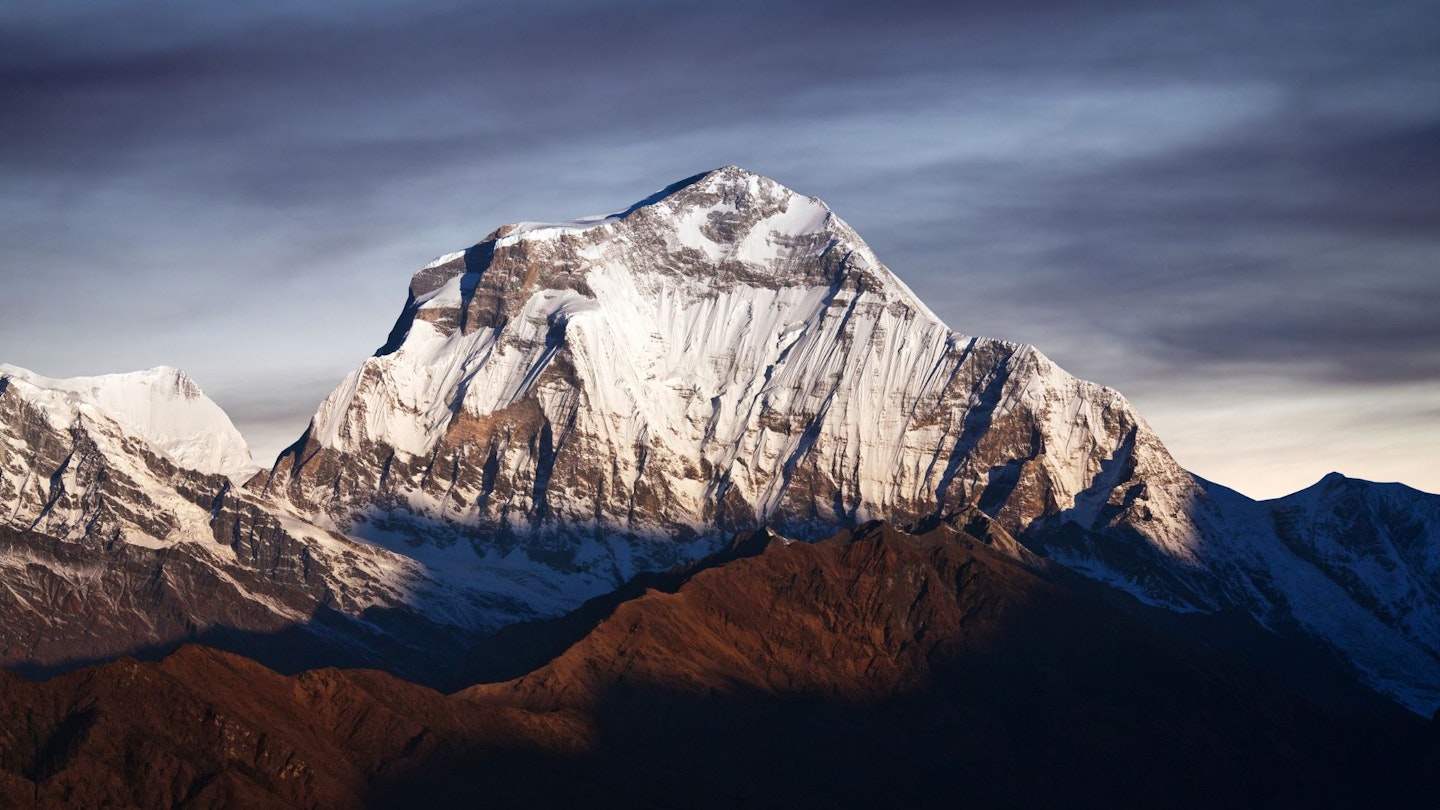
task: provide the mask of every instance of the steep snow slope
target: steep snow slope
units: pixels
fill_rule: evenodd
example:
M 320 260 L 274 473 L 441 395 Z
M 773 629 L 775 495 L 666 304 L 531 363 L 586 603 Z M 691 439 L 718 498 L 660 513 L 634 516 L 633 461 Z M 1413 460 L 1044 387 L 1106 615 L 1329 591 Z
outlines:
M 1335 649 L 1366 682 L 1427 717 L 1440 705 L 1440 626 L 1436 560 L 1440 553 L 1440 497 L 1393 485 L 1378 485 L 1331 475 L 1311 489 L 1262 504 L 1219 485 L 1193 477 L 1176 485 L 1173 498 L 1186 504 L 1199 567 L 1144 541 L 1122 512 L 1075 521 L 1075 514 L 1062 512 L 1036 522 L 1022 539 L 1043 555 L 1150 602 L 1182 610 L 1243 609 L 1277 632 L 1307 636 Z M 1140 477 L 1131 475 L 1132 486 L 1151 486 Z
M 1288 546 L 1338 580 L 1351 581 L 1379 616 L 1418 635 L 1440 638 L 1440 627 L 1435 608 L 1440 598 L 1440 497 L 1397 484 L 1380 484 L 1357 480 L 1332 473 L 1305 490 L 1267 503 L 1276 518 L 1278 531 Z
M 1266 503 L 1274 517 L 1276 531 L 1286 548 L 1325 578 L 1328 589 L 1339 590 L 1373 617 L 1374 622 L 1324 626 L 1311 620 L 1311 611 L 1294 610 L 1296 617 L 1317 635 L 1328 638 L 1344 633 L 1354 633 L 1354 660 L 1372 681 L 1385 682 L 1387 691 L 1408 697 L 1408 704 L 1433 713 L 1440 690 L 1440 542 L 1440 497 L 1397 484 L 1381 484 L 1351 479 L 1332 473 L 1306 490 Z M 1400 635 L 1429 655 L 1407 657 L 1393 645 L 1377 644 L 1375 639 L 1389 633 Z M 1397 677 L 1398 662 L 1415 660 L 1411 672 Z M 1330 597 L 1323 608 L 1331 612 L 1345 601 Z
M 50 379 L 12 365 L 0 364 L 0 378 L 23 381 L 46 394 L 31 397 L 57 421 L 72 421 L 78 414 L 101 415 L 117 423 L 128 433 L 142 439 L 171 462 L 182 468 L 224 475 L 241 484 L 259 470 L 245 442 L 222 409 L 202 393 L 182 371 L 164 366 L 132 373 L 62 379 Z

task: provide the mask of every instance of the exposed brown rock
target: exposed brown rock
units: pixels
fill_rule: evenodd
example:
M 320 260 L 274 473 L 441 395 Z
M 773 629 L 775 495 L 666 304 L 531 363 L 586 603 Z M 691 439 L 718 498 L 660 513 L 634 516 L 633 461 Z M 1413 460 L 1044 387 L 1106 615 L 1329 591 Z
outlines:
M 948 526 L 917 538 L 871 524 L 816 545 L 786 544 L 765 534 L 743 537 L 729 550 L 688 570 L 653 576 L 575 616 L 589 631 L 551 662 L 513 681 L 476 687 L 449 697 L 377 672 L 318 670 L 288 678 L 230 654 L 188 646 L 158 664 L 122 660 L 37 684 L 0 675 L 0 805 L 45 807 L 375 807 L 380 806 L 613 807 L 1077 807 L 1404 806 L 1435 780 L 1440 750 L 1424 725 L 1392 717 L 1342 718 L 1305 702 L 1214 650 L 1166 633 L 1090 592 L 1043 577 Z

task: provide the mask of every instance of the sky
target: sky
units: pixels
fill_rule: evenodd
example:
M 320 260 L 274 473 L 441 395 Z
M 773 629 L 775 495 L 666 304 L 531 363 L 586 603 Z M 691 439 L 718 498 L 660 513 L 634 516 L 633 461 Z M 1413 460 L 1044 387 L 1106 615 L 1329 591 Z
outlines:
M 228 411 L 263 462 L 299 436 L 323 395 L 386 339 L 412 273 L 433 257 L 469 246 L 505 222 L 563 220 L 621 209 L 671 181 L 734 163 L 828 202 L 954 330 L 1034 344 L 1071 373 L 1121 389 L 1188 469 L 1255 497 L 1280 497 L 1334 472 L 1440 492 L 1440 3 L 1423 2 L 906 2 L 471 2 L 366 0 L 228 4 L 64 0 L 0 5 L 0 359 L 54 378 L 178 365 Z

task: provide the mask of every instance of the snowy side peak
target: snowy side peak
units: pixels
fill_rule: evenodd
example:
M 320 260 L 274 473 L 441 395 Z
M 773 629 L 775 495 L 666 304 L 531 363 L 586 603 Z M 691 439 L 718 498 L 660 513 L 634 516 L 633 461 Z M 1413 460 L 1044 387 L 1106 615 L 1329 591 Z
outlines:
M 1419 490 L 1399 482 L 1379 482 L 1350 477 L 1338 472 L 1329 472 L 1315 483 L 1305 488 L 1284 496 L 1268 500 L 1267 503 L 1292 503 L 1304 500 L 1316 500 L 1333 499 L 1345 494 L 1357 496 L 1367 495 L 1424 500 L 1429 499 L 1440 499 L 1440 495 Z
M 42 388 L 69 393 L 91 399 L 102 396 L 105 392 L 129 388 L 144 387 L 161 391 L 173 390 L 176 395 L 186 399 L 193 399 L 203 396 L 198 387 L 182 370 L 164 365 L 134 372 L 64 378 L 50 378 L 21 367 L 10 364 L 0 363 L 0 376 L 20 379 Z
M 221 474 L 241 482 L 259 471 L 245 442 L 227 415 L 183 371 L 166 365 L 136 372 L 58 379 L 45 377 L 17 366 L 0 363 L 0 379 L 20 382 L 27 390 L 21 393 L 55 420 L 67 424 L 78 416 L 101 416 L 119 425 L 126 433 L 145 441 L 158 453 L 180 467 L 210 474 Z

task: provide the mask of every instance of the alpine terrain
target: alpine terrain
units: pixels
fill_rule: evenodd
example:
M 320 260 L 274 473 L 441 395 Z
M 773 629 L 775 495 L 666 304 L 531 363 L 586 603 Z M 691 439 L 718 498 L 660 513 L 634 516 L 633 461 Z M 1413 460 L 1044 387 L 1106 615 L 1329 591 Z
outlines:
M 1424 724 L 1440 706 L 1440 496 L 1333 475 L 1289 497 L 1260 503 L 1185 471 L 1123 395 L 1067 374 L 1033 347 L 953 332 L 824 203 L 732 165 L 681 181 L 615 214 L 555 224 L 515 223 L 418 270 L 385 342 L 320 403 L 305 432 L 266 469 L 258 466 L 227 416 L 178 369 L 60 380 L 0 365 L 0 665 L 0 743 L 0 803 L 45 806 L 413 806 L 415 802 L 577 805 L 599 794 L 616 806 L 937 806 L 963 793 L 982 806 L 1053 806 L 1055 796 L 1133 806 L 1398 803 L 1440 783 L 1440 740 Z
M 55 381 L 9 365 L 0 370 L 0 662 L 38 673 L 150 649 L 162 651 L 194 639 L 258 655 L 272 665 L 375 664 L 427 658 L 432 648 L 468 633 L 473 604 L 486 604 L 488 597 L 444 586 L 413 560 L 322 530 L 263 502 L 239 486 L 259 470 L 229 418 L 184 373 L 172 368 Z
M 568 609 L 640 572 L 699 557 L 738 531 L 763 526 L 808 541 L 873 518 L 916 526 L 979 509 L 1032 550 L 1154 604 L 1181 611 L 1245 610 L 1271 629 L 1313 637 L 1336 649 L 1369 683 L 1427 715 L 1440 701 L 1440 498 L 1417 492 L 1322 485 L 1300 519 L 1292 499 L 1261 504 L 1184 471 L 1119 392 L 1071 377 L 1030 346 L 959 334 L 940 321 L 825 204 L 734 166 L 684 180 L 617 214 L 552 225 L 522 223 L 501 228 L 471 248 L 439 258 L 413 276 L 402 313 L 384 345 L 322 402 L 304 436 L 248 488 L 325 527 L 417 558 L 543 615 Z M 1352 514 L 1345 504 L 1374 504 Z
M 812 545 L 754 532 L 694 566 L 652 575 L 561 620 L 517 627 L 508 648 L 548 649 L 551 661 L 514 680 L 482 685 L 447 696 L 375 671 L 323 669 L 288 678 L 233 655 L 188 645 L 156 664 L 125 659 L 33 684 L 0 672 L 0 805 L 21 807 L 611 807 L 783 808 L 890 807 L 1417 807 L 1440 782 L 1440 742 L 1424 725 L 1379 713 L 1350 718 L 1327 711 L 1162 621 L 1168 612 L 1135 613 L 1081 588 L 1042 577 L 964 532 L 943 525 L 917 537 L 869 523 Z

